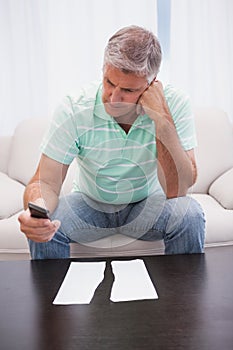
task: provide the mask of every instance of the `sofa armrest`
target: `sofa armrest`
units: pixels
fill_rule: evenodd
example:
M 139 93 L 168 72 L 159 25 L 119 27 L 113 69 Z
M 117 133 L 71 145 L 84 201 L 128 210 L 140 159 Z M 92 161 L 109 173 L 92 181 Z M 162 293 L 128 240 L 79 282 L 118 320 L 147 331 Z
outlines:
M 12 137 L 10 136 L 1 136 L 0 139 L 0 172 L 7 174 L 8 170 L 8 164 L 10 152 L 11 142 Z
M 212 184 L 209 189 L 209 194 L 217 200 L 225 209 L 229 209 L 233 210 L 233 168 L 231 168 L 231 169 L 227 171 L 215 180 Z

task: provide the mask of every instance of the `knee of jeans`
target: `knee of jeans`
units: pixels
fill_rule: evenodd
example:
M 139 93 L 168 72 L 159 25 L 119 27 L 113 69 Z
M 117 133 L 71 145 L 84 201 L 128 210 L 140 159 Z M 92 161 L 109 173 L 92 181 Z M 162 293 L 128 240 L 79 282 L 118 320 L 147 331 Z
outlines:
M 203 210 L 200 204 L 194 199 L 188 196 L 184 197 L 181 197 L 174 199 L 171 212 L 167 225 L 167 231 L 170 232 L 175 228 L 182 226 L 186 226 L 191 230 L 195 228 L 203 231 L 205 224 L 205 219 Z
M 198 201 L 190 197 L 189 198 L 188 210 L 187 212 L 188 216 L 195 219 L 202 221 L 204 220 L 205 222 L 205 217 L 204 212 L 201 206 Z
M 189 222 L 191 222 L 193 226 L 193 230 L 203 235 L 204 238 L 205 230 L 205 221 L 206 223 L 205 214 L 199 202 L 192 198 L 191 199 L 189 208 L 188 213 Z

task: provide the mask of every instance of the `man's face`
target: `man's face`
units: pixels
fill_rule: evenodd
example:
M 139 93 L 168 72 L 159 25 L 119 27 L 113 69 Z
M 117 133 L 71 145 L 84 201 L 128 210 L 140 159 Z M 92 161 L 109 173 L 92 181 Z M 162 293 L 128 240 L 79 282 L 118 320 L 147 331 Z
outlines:
M 106 65 L 104 68 L 103 77 L 103 87 L 102 100 L 104 104 L 106 112 L 115 118 L 135 114 L 136 110 L 136 105 L 141 95 L 149 85 L 145 77 L 140 77 L 132 73 L 125 73 L 118 69 L 110 65 Z

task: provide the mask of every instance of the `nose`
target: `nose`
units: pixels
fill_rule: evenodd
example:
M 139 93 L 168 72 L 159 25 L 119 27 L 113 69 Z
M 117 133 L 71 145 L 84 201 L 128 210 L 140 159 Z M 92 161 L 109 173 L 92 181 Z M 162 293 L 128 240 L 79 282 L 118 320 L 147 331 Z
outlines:
M 119 90 L 116 86 L 114 89 L 112 89 L 110 97 L 110 102 L 113 103 L 122 102 L 123 100 L 122 94 L 120 90 L 120 88 Z

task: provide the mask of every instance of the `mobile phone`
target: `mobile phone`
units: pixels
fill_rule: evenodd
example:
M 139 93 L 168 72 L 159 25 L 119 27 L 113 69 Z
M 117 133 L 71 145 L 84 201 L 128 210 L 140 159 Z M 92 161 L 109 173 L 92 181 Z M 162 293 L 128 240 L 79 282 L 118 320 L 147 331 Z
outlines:
M 50 219 L 49 212 L 50 211 L 33 203 L 29 202 L 28 205 L 30 212 L 32 217 L 37 218 Z

